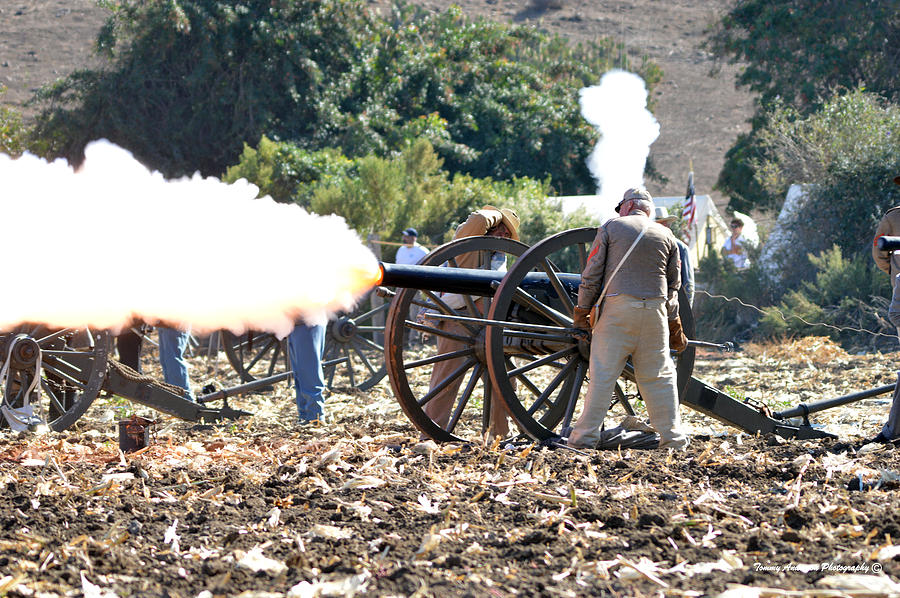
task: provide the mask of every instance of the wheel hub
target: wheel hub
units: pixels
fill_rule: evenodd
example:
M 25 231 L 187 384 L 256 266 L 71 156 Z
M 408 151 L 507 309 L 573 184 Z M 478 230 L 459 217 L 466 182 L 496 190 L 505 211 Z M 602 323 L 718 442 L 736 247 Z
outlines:
M 22 336 L 10 337 L 3 345 L 2 350 L 3 357 L 9 356 L 10 368 L 17 370 L 26 370 L 34 367 L 40 358 L 41 354 L 41 349 L 36 340 L 31 337 Z
M 348 317 L 345 316 L 338 319 L 335 323 L 332 329 L 334 338 L 341 342 L 347 342 L 357 334 L 357 325 L 355 321 Z

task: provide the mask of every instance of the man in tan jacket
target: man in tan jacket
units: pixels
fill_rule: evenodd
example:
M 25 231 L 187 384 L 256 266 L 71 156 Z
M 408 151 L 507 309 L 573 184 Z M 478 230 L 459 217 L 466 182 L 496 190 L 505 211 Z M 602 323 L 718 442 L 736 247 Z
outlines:
M 876 231 L 873 241 L 872 255 L 877 266 L 891 277 L 893 292 L 888 314 L 890 320 L 895 326 L 900 336 L 900 252 L 880 251 L 877 246 L 878 239 L 883 236 L 900 236 L 900 206 L 889 209 L 883 216 Z M 884 443 L 900 437 L 900 371 L 898 371 L 898 386 L 894 393 L 892 404 L 888 419 L 881 431 L 872 441 Z M 893 179 L 896 184 L 900 185 L 900 175 Z
M 515 211 L 505 208 L 498 208 L 489 205 L 470 214 L 466 221 L 457 227 L 453 240 L 476 236 L 492 236 L 519 240 L 519 219 Z M 459 376 L 425 405 L 423 410 L 436 424 L 446 429 L 450 421 L 451 411 L 464 376 Z M 509 433 L 508 412 L 497 388 L 493 387 L 488 435 L 491 439 L 496 436 L 505 437 Z M 498 270 L 506 270 L 505 255 L 484 256 L 478 251 L 464 254 L 455 259 L 459 268 L 487 268 Z M 465 360 L 460 357 L 437 362 L 432 371 L 430 389 L 447 379 Z M 464 343 L 447 337 L 437 336 L 437 354 L 444 354 L 467 348 Z M 437 326 L 443 330 L 461 336 L 470 336 L 470 332 L 460 322 L 442 321 Z M 468 315 L 465 302 L 461 295 L 446 293 L 441 299 L 451 307 Z M 482 298 L 473 302 L 485 318 L 487 306 Z M 491 263 L 482 263 L 487 256 Z
M 678 316 L 677 293 L 680 287 L 680 262 L 677 244 L 671 230 L 649 219 L 655 208 L 650 194 L 642 188 L 633 188 L 626 191 L 617 209 L 620 215 L 599 228 L 583 273 L 574 316 L 574 327 L 588 329 L 587 316 L 593 306 L 600 303 L 600 316 L 593 325 L 590 358 L 590 378 L 584 408 L 569 437 L 569 446 L 594 448 L 601 437 L 601 426 L 608 410 L 616 381 L 623 371 L 628 355 L 632 357 L 637 384 L 646 406 L 651 424 L 660 436 L 660 447 L 685 448 L 690 440 L 680 427 L 675 365 L 669 351 L 670 346 L 681 352 L 687 345 Z

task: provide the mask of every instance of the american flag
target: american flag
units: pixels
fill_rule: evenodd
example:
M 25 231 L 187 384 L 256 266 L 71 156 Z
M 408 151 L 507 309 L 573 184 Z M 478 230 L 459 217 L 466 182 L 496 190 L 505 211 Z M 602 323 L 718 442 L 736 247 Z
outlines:
M 689 172 L 687 188 L 682 216 L 684 223 L 685 235 L 690 238 L 693 236 L 693 232 L 696 220 L 696 208 L 693 170 Z

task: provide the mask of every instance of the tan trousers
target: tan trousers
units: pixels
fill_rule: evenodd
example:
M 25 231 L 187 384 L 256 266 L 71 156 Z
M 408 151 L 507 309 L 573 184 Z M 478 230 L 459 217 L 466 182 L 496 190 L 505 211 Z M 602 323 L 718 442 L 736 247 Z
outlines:
M 593 328 L 589 369 L 590 377 L 584 408 L 569 438 L 569 445 L 593 448 L 600 439 L 600 430 L 610 405 L 616 381 L 624 369 L 628 356 L 632 357 L 637 385 L 648 411 L 650 423 L 660 436 L 660 447 L 685 448 L 689 439 L 680 428 L 675 366 L 669 352 L 667 318 L 664 298 L 640 300 L 624 294 L 605 298 L 599 320 Z
M 470 369 L 467 375 L 460 376 L 430 400 L 422 409 L 439 427 L 446 429 L 449 423 L 460 385 L 472 374 Z M 505 437 L 509 434 L 508 410 L 500 395 L 500 391 L 492 384 L 489 438 L 497 436 Z M 451 375 L 451 373 L 465 362 L 466 357 L 459 357 L 435 363 L 432 371 L 430 389 L 434 387 Z M 456 340 L 437 336 L 437 354 L 443 354 L 465 349 L 468 345 Z M 461 336 L 470 336 L 471 332 L 460 323 L 452 321 L 443 321 L 437 326 L 445 331 Z

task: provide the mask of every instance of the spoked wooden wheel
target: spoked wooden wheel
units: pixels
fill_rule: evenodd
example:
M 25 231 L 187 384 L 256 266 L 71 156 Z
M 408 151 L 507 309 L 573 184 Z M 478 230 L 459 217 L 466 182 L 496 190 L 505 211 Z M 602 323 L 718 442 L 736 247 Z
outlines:
M 391 303 L 386 329 L 386 364 L 391 386 L 403 410 L 418 430 L 438 441 L 476 440 L 481 438 L 488 425 L 491 404 L 494 400 L 485 362 L 484 341 L 484 326 L 477 321 L 485 319 L 491 297 L 466 294 L 449 294 L 400 288 Z M 460 261 L 473 259 L 468 255 L 475 251 L 482 270 L 491 270 L 491 263 L 504 268 L 527 249 L 527 245 L 507 239 L 481 236 L 459 239 L 437 248 L 423 258 L 419 265 L 459 267 Z M 439 319 L 441 315 L 470 319 L 464 322 Z
M 56 330 L 36 325 L 23 325 L 11 331 L 0 333 L 0 397 L 4 413 L 12 419 L 14 426 L 32 427 L 39 422 L 46 423 L 54 431 L 66 430 L 81 417 L 98 395 L 106 376 L 110 336 L 105 331 L 95 332 L 85 329 L 64 329 Z M 5 425 L 6 418 L 0 417 Z
M 227 330 L 222 330 L 221 342 L 227 358 L 231 366 L 239 375 L 242 382 L 248 382 L 291 370 L 286 338 L 279 340 L 273 333 L 254 331 L 249 331 L 241 335 L 237 335 Z
M 384 316 L 389 307 L 387 303 L 371 306 L 367 297 L 353 313 L 341 313 L 327 323 L 322 364 L 326 385 L 330 388 L 340 384 L 367 391 L 385 377 L 383 347 Z M 279 340 L 273 333 L 252 331 L 238 336 L 223 329 L 222 342 L 228 361 L 241 378 L 242 383 L 291 371 L 288 338 Z
M 542 440 L 565 434 L 579 413 L 587 386 L 589 343 L 575 339 L 566 329 L 571 328 L 574 303 L 580 278 L 597 229 L 583 228 L 563 232 L 540 242 L 520 257 L 504 279 L 493 299 L 489 319 L 510 323 L 504 326 L 491 326 L 486 333 L 487 364 L 492 378 L 518 425 L 532 438 Z M 611 398 L 620 403 L 626 413 L 634 413 L 640 396 L 634 383 L 633 369 L 628 363 Z M 693 368 L 694 349 L 690 348 L 676 359 L 679 393 L 683 392 Z M 693 336 L 693 317 L 683 292 L 680 296 L 682 322 L 688 338 Z M 544 327 L 538 333 L 528 328 L 528 324 Z
M 326 385 L 330 388 L 343 384 L 362 390 L 368 390 L 382 380 L 386 374 L 384 362 L 384 326 L 385 317 L 390 305 L 388 302 L 381 302 L 370 293 L 351 314 L 339 314 L 335 320 L 329 321 L 326 333 L 323 367 Z

